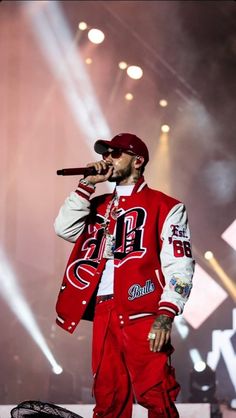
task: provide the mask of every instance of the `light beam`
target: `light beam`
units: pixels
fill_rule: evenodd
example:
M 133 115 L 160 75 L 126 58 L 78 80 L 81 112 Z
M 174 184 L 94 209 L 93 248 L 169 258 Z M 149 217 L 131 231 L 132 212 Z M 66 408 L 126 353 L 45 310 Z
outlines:
M 225 288 L 231 296 L 234 301 L 236 301 L 236 285 L 233 280 L 233 279 L 228 276 L 220 265 L 216 258 L 215 258 L 213 254 L 212 256 L 209 260 L 208 258 L 209 263 L 220 279 L 223 284 Z
M 40 330 L 38 325 L 29 306 L 17 281 L 17 278 L 10 265 L 5 255 L 0 248 L 0 292 L 2 296 L 12 311 L 17 317 L 18 319 L 41 350 L 51 365 L 54 373 L 62 372 L 62 368 L 57 362 L 49 348 L 43 335 Z

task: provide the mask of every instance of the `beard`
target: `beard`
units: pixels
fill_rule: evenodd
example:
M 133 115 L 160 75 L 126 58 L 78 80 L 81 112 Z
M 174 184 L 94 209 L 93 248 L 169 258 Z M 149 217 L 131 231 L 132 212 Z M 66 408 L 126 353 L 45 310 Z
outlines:
M 115 182 L 119 184 L 122 181 L 126 179 L 131 176 L 132 172 L 132 168 L 130 163 L 129 165 L 122 169 L 118 169 L 118 170 L 114 172 L 114 169 L 112 175 L 109 177 L 108 181 L 111 182 Z

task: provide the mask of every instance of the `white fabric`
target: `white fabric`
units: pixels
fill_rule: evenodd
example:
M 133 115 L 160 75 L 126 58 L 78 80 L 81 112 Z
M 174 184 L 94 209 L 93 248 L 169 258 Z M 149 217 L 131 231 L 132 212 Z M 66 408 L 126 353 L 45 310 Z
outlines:
M 123 196 L 130 196 L 132 193 L 134 186 L 134 184 L 130 184 L 132 185 L 117 185 L 116 188 L 116 192 L 118 196 L 118 197 Z
M 185 204 L 179 203 L 171 209 L 163 225 L 161 236 L 163 242 L 160 256 L 162 269 L 166 282 L 161 298 L 161 300 L 170 300 L 178 306 L 181 314 L 184 307 L 185 300 L 184 302 L 182 295 L 171 291 L 170 286 L 170 281 L 172 277 L 176 277 L 182 280 L 191 286 L 193 271 L 193 261 L 191 257 L 179 257 L 176 263 L 176 257 L 173 257 L 173 248 L 168 239 L 173 237 L 173 229 L 170 227 L 177 224 L 179 231 L 184 229 L 186 237 L 177 236 L 177 239 L 181 241 L 190 240 L 190 234 Z
M 104 295 L 113 294 L 114 292 L 114 263 L 113 259 L 108 259 L 110 260 L 107 260 L 105 268 L 102 275 L 101 280 L 99 284 L 97 295 Z
M 57 217 L 54 224 L 55 231 L 58 236 L 70 242 L 74 243 L 82 233 L 84 229 L 85 225 L 86 218 L 90 212 L 90 201 L 80 196 L 75 192 L 71 192 L 60 209 Z

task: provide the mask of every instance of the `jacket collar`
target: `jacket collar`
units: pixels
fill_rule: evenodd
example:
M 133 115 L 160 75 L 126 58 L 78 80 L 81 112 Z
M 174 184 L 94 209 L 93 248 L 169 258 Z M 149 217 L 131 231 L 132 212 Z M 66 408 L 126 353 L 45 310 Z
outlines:
M 138 180 L 133 189 L 132 194 L 140 192 L 143 188 L 147 186 L 147 184 L 144 178 L 144 176 L 141 176 Z
M 139 192 L 145 187 L 147 187 L 147 184 L 144 178 L 144 176 L 141 176 L 138 180 L 136 184 L 135 184 L 131 195 L 132 195 Z M 114 196 L 116 192 L 116 188 L 114 188 L 112 195 L 113 196 Z

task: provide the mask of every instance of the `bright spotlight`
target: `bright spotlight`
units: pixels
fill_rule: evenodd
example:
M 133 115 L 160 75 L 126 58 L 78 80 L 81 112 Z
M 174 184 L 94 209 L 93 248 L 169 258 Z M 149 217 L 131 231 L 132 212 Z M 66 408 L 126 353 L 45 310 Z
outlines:
M 127 69 L 127 73 L 130 78 L 135 79 L 140 79 L 143 75 L 143 71 L 141 67 L 137 66 L 129 66 Z
M 83 31 L 87 29 L 87 23 L 85 22 L 79 22 L 78 27 L 81 31 Z
M 125 70 L 128 66 L 126 62 L 122 61 L 121 62 L 120 61 L 118 65 L 121 70 Z
M 88 37 L 91 42 L 95 44 L 99 44 L 103 42 L 105 38 L 105 36 L 103 32 L 101 30 L 97 29 L 90 29 L 88 33 Z
M 167 100 L 163 99 L 162 98 L 159 102 L 160 106 L 163 107 L 167 107 L 168 105 L 168 104 Z
M 57 375 L 61 374 L 63 372 L 63 368 L 59 365 L 55 365 L 52 369 L 53 373 Z
M 125 95 L 125 99 L 128 101 L 132 101 L 133 99 L 133 94 L 132 93 L 128 93 Z
M 195 348 L 191 348 L 189 352 L 191 358 L 194 366 L 193 366 L 195 370 L 200 369 L 204 367 L 205 363 L 202 358 L 199 351 Z
M 89 57 L 85 59 L 85 63 L 88 65 L 92 64 L 92 59 Z
M 204 256 L 206 260 L 211 260 L 214 256 L 213 252 L 209 251 L 205 252 Z
M 203 361 L 199 361 L 195 363 L 194 366 L 194 370 L 198 372 L 201 372 L 206 369 L 206 365 L 207 366 L 205 362 Z
M 216 387 L 216 376 L 214 371 L 207 365 L 204 369 L 200 371 L 192 370 L 190 374 L 190 397 L 189 402 L 194 403 L 218 403 L 215 397 Z
M 163 133 L 167 133 L 171 130 L 170 129 L 169 125 L 165 124 L 161 126 L 161 130 Z

